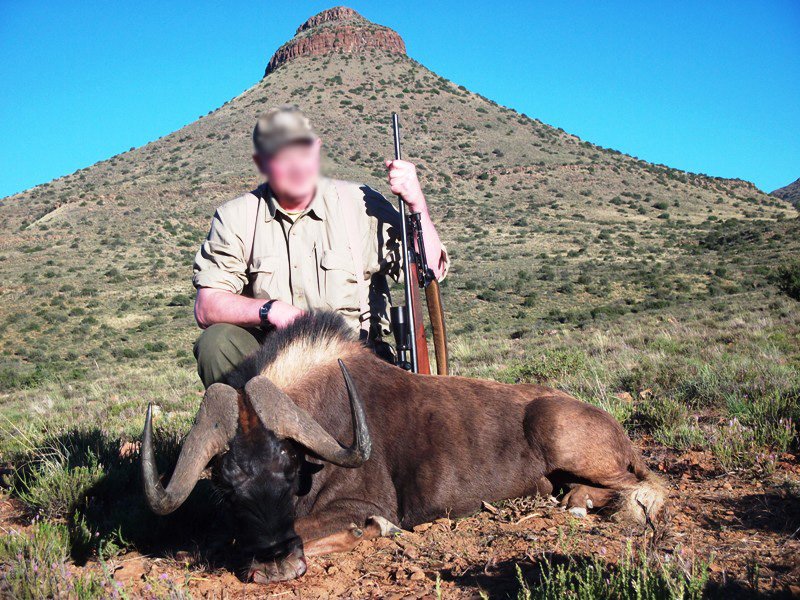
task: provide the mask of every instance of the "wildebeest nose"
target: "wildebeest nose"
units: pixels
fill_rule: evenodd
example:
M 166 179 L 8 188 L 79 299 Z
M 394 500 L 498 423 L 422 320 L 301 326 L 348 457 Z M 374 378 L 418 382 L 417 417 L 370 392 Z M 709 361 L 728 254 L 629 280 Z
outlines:
M 307 570 L 307 563 L 305 558 L 300 558 L 298 566 L 297 564 L 296 572 L 298 577 L 304 575 Z

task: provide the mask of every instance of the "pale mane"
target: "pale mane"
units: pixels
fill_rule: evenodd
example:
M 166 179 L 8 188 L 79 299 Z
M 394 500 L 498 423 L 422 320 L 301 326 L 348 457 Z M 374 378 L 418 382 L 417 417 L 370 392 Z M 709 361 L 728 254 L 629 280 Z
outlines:
M 266 376 L 279 388 L 286 389 L 300 382 L 305 378 L 324 367 L 335 365 L 338 358 L 346 362 L 356 355 L 369 352 L 356 338 L 354 333 L 341 316 L 332 312 L 315 312 L 303 316 L 284 329 L 269 333 L 261 347 L 251 355 L 234 371 L 226 376 L 225 382 L 238 389 L 243 389 L 245 384 L 255 376 L 262 375 Z
M 336 364 L 337 358 L 345 361 L 363 348 L 355 342 L 338 336 L 333 337 L 314 340 L 305 337 L 293 340 L 281 350 L 273 361 L 263 366 L 260 374 L 266 376 L 278 387 L 282 389 L 288 388 L 319 368 L 327 365 Z

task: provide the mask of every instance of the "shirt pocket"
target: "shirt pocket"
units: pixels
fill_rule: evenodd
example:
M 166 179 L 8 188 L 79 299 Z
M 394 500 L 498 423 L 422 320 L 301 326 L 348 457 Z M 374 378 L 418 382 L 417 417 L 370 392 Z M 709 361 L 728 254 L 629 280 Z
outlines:
M 357 283 L 352 258 L 349 254 L 342 253 L 326 250 L 322 255 L 320 263 L 321 271 L 324 281 L 324 302 L 329 308 L 339 311 L 359 311 Z
M 277 299 L 278 293 L 276 282 L 276 273 L 279 268 L 281 257 L 272 255 L 274 256 L 257 256 L 253 258 L 248 274 L 253 297 L 258 298 L 270 298 Z

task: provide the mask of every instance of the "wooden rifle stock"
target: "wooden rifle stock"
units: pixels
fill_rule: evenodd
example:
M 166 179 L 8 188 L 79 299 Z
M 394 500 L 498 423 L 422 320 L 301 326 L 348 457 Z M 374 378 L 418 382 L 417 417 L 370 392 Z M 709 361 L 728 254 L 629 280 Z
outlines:
M 411 305 L 410 309 L 413 313 L 414 330 L 409 334 L 413 335 L 416 341 L 417 363 L 417 372 L 421 374 L 431 374 L 431 368 L 425 331 L 423 317 L 419 287 L 416 282 L 418 281 L 418 267 L 415 262 L 410 264 L 411 278 L 412 283 L 409 286 L 411 290 Z
M 426 300 L 432 330 L 437 371 L 437 375 L 448 375 L 449 370 L 448 366 L 449 360 L 448 356 L 446 331 L 443 306 L 439 282 L 434 278 L 425 288 Z

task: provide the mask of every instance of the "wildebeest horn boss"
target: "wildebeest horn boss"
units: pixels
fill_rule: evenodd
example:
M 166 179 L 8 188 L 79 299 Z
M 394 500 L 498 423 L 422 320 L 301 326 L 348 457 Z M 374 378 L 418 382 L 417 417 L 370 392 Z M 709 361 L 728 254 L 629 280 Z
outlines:
M 397 532 L 396 525 L 406 528 L 447 515 L 460 516 L 477 511 L 483 502 L 568 489 L 561 504 L 582 516 L 587 509 L 615 505 L 617 514 L 640 523 L 659 518 L 665 503 L 665 488 L 648 469 L 619 424 L 608 413 L 554 389 L 532 384 L 513 385 L 467 378 L 414 375 L 381 360 L 352 336 L 341 317 L 331 313 L 315 313 L 300 318 L 287 328 L 269 335 L 265 344 L 223 383 L 208 388 L 193 426 L 185 440 L 169 485 L 163 489 L 156 469 L 152 441 L 151 409 L 147 411 L 142 449 L 142 472 L 147 503 L 158 515 L 172 512 L 187 498 L 207 464 L 215 459 L 213 473 L 237 525 L 236 544 L 247 564 L 246 577 L 263 582 L 289 579 L 305 573 L 307 557 L 352 548 L 362 539 Z M 353 437 L 349 448 L 339 442 Z

